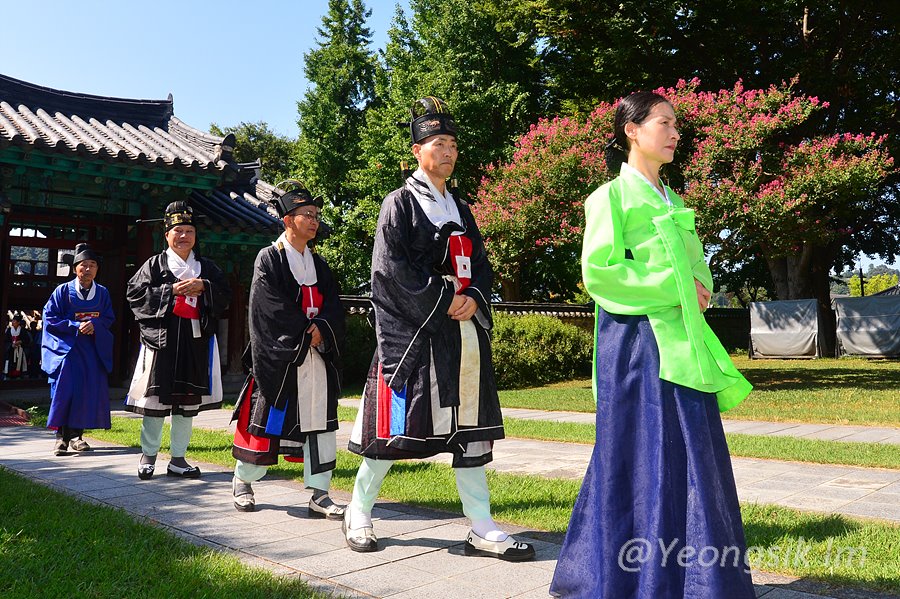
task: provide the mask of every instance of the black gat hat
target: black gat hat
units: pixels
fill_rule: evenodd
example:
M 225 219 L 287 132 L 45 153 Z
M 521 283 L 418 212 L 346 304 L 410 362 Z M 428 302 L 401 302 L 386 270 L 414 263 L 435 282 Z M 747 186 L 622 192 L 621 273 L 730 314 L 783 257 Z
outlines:
M 323 201 L 321 197 L 314 197 L 305 187 L 302 183 L 296 180 L 287 180 L 278 184 L 273 192 L 273 199 L 269 201 L 275 208 L 280 218 L 287 215 L 292 211 L 298 208 L 306 206 L 313 206 L 321 209 L 323 206 Z
M 399 123 L 404 127 L 409 126 L 412 144 L 416 144 L 430 136 L 442 134 L 457 136 L 457 130 L 455 121 L 445 101 L 435 96 L 426 96 L 415 101 L 410 110 L 411 119 L 409 123 Z
M 76 266 L 81 262 L 85 260 L 93 260 L 99 264 L 100 260 L 100 256 L 86 243 L 78 243 L 74 250 L 75 254 L 64 254 L 62 257 L 62 262 L 74 268 Z
M 193 210 L 186 201 L 180 200 L 171 203 L 166 207 L 164 217 L 165 231 L 167 232 L 176 226 L 183 225 L 188 225 L 196 227 L 196 220 L 193 213 Z

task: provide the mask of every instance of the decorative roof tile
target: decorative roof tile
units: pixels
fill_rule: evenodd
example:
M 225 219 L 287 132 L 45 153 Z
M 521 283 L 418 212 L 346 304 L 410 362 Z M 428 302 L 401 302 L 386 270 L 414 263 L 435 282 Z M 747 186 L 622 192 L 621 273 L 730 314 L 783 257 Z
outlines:
M 67 154 L 96 156 L 103 160 L 182 170 L 218 172 L 236 168 L 231 156 L 236 141 L 232 134 L 223 138 L 194 129 L 174 116 L 172 96 L 165 100 L 137 100 L 106 97 L 75 93 L 43 87 L 0 75 L 0 148 L 11 145 L 41 149 Z

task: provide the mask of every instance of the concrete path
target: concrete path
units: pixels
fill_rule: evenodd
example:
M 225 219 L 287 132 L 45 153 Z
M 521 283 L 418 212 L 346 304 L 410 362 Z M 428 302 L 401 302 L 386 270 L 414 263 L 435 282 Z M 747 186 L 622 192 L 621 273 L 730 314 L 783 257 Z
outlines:
M 732 457 L 732 463 L 740 501 L 755 503 L 771 503 L 797 509 L 854 516 L 872 517 L 900 523 L 900 470 L 867 468 L 748 458 Z M 514 474 L 529 474 L 545 478 L 582 479 L 593 449 L 591 445 L 517 439 L 505 439 L 495 444 L 494 459 L 487 467 L 496 471 Z M 195 426 L 213 429 L 229 429 L 230 411 L 216 410 L 201 413 L 195 420 Z M 338 447 L 346 447 L 353 423 L 342 422 L 338 434 Z M 441 455 L 429 460 L 449 465 L 450 457 Z M 127 412 L 113 412 L 117 415 L 135 416 Z M 510 411 L 503 410 L 508 417 Z
M 462 541 L 468 529 L 465 519 L 456 515 L 380 501 L 373 514 L 382 549 L 372 554 L 354 554 L 345 545 L 339 523 L 309 519 L 306 508 L 310 493 L 293 481 L 271 480 L 254 484 L 259 510 L 253 513 L 239 513 L 231 507 L 231 469 L 205 464 L 201 480 L 184 480 L 157 476 L 146 482 L 136 478 L 137 451 L 95 441 L 90 453 L 57 457 L 51 455 L 53 432 L 29 427 L 0 428 L 0 466 L 90 502 L 114 506 L 165 528 L 191 542 L 234 554 L 248 564 L 263 567 L 279 575 L 298 576 L 319 590 L 345 597 L 437 598 L 517 597 L 524 598 L 546 598 L 559 550 L 560 536 L 510 527 L 510 531 L 528 538 L 538 549 L 536 561 L 516 564 L 462 555 Z M 758 597 L 769 599 L 813 599 L 820 596 L 847 599 L 873 599 L 885 596 L 848 589 L 828 590 L 815 582 L 753 572 Z M 225 411 L 198 416 L 197 426 L 220 426 Z M 349 501 L 346 493 L 332 492 L 337 502 Z

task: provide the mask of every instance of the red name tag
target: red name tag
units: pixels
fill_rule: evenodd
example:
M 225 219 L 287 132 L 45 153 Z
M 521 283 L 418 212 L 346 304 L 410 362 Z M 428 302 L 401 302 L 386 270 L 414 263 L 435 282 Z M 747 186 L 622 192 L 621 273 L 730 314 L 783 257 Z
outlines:
M 92 318 L 97 318 L 100 316 L 100 312 L 96 311 L 90 311 L 86 312 L 75 312 L 75 319 L 79 321 L 86 321 Z

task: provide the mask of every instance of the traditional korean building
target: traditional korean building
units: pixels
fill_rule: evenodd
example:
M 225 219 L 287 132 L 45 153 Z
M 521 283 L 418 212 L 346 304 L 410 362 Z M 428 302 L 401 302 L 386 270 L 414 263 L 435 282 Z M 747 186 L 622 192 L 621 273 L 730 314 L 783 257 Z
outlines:
M 7 312 L 39 313 L 54 287 L 72 276 L 60 259 L 80 241 L 88 241 L 103 257 L 97 280 L 110 289 L 117 317 L 114 330 L 117 347 L 114 379 L 121 381 L 128 377 L 137 348 L 136 328 L 125 298 L 126 281 L 149 256 L 164 248 L 162 223 L 138 221 L 160 218 L 167 203 L 186 199 L 202 218 L 198 236 L 200 252 L 213 258 L 229 275 L 233 290 L 232 305 L 220 332 L 223 362 L 235 372 L 246 338 L 247 292 L 252 262 L 259 248 L 270 242 L 281 230 L 281 223 L 266 205 L 274 187 L 258 180 L 259 163 L 239 164 L 233 159 L 234 136 L 218 137 L 195 129 L 175 117 L 172 95 L 163 101 L 104 97 L 47 88 L 0 75 L 0 228 L 0 312 L 5 330 Z

